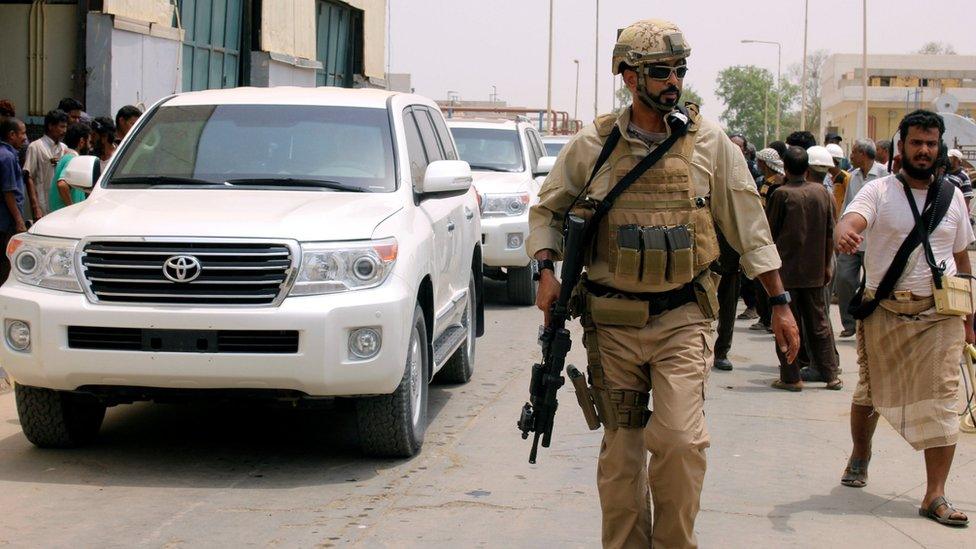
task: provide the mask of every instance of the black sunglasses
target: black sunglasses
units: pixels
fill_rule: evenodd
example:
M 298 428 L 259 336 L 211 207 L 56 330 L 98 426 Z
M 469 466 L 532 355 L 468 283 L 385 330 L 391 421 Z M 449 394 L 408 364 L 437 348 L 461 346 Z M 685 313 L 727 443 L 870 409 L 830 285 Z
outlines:
M 681 65 L 673 67 L 666 65 L 646 65 L 644 71 L 648 77 L 654 80 L 659 80 L 663 81 L 669 79 L 672 73 L 676 75 L 678 79 L 683 79 L 688 71 L 687 65 Z

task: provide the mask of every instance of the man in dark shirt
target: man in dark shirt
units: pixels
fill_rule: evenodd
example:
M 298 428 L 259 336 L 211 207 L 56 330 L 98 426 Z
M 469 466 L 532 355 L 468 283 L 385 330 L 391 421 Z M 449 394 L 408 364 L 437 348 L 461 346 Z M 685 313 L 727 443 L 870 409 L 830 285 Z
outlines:
M 805 339 L 801 343 L 801 357 L 806 350 L 814 368 L 818 370 L 830 389 L 839 389 L 843 386 L 837 375 L 838 365 L 832 330 L 827 318 L 824 288 L 832 276 L 833 231 L 835 216 L 833 198 L 823 184 L 823 173 L 808 175 L 809 161 L 807 152 L 799 147 L 793 146 L 787 149 L 783 159 L 787 178 L 786 183 L 771 194 L 767 202 L 767 214 L 773 238 L 783 263 L 781 275 L 792 300 L 790 305 L 795 317 L 799 319 Z M 799 392 L 803 387 L 798 359 L 791 362 L 777 349 L 780 365 L 780 378 L 772 384 L 773 388 Z
M 0 245 L 4 252 L 10 239 L 14 234 L 27 230 L 21 212 L 24 202 L 25 190 L 22 170 L 18 158 L 18 152 L 26 139 L 26 129 L 24 123 L 14 117 L 9 117 L 0 122 L 0 190 L 3 196 L 3 204 L 0 204 Z M 10 271 L 10 264 L 6 254 L 0 251 L 0 283 L 6 281 Z

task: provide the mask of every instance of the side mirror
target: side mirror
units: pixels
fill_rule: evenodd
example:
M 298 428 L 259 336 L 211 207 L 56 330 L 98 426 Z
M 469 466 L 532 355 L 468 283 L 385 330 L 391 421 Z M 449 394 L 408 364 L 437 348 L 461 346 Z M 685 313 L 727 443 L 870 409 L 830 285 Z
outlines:
M 545 156 L 538 160 L 536 169 L 533 176 L 539 176 L 548 175 L 554 167 L 557 157 L 553 156 Z
M 415 191 L 420 194 L 444 193 L 449 192 L 464 192 L 469 189 L 473 180 L 468 162 L 455 160 L 440 160 L 430 163 L 427 167 L 423 182 L 419 185 L 415 185 Z
M 89 156 L 77 156 L 70 161 L 63 172 L 62 177 L 71 187 L 82 189 L 91 189 L 99 177 L 101 170 L 101 166 L 99 160 L 96 156 Z

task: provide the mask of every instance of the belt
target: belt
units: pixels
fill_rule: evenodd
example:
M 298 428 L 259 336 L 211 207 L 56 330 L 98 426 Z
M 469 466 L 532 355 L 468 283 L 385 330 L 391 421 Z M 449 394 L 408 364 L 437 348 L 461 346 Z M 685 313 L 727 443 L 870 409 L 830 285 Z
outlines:
M 677 308 L 691 302 L 698 302 L 694 288 L 694 283 L 690 282 L 679 288 L 664 292 L 628 292 L 588 280 L 584 280 L 584 285 L 588 292 L 598 297 L 607 297 L 620 296 L 627 299 L 640 300 L 648 303 L 650 315 L 657 315 Z

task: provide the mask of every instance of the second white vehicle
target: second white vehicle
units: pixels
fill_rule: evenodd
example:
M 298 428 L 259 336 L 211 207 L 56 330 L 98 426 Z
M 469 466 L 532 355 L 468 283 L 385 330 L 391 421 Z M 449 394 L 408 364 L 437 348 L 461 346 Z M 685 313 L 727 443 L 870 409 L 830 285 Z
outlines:
M 508 298 L 513 303 L 521 305 L 534 305 L 536 292 L 533 268 L 525 251 L 525 241 L 528 235 L 528 209 L 537 202 L 539 191 L 556 158 L 547 156 L 539 132 L 530 123 L 505 120 L 454 120 L 447 121 L 457 145 L 460 158 L 470 164 L 474 181 L 480 200 L 484 273 L 486 277 L 506 281 Z

